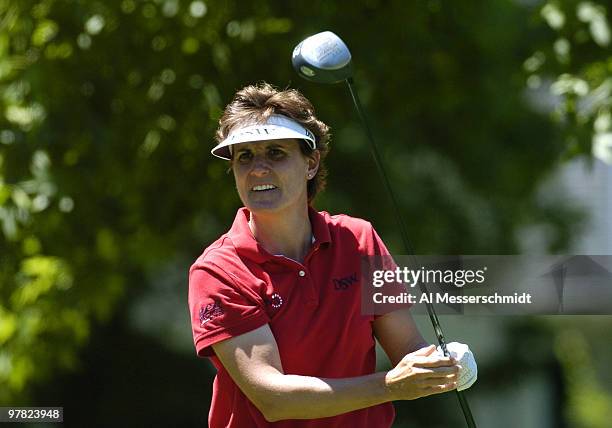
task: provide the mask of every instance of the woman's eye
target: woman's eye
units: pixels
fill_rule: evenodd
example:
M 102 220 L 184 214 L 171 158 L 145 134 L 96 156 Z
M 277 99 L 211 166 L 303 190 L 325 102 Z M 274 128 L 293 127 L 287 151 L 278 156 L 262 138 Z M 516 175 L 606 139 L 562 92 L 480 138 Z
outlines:
M 247 162 L 252 158 L 252 154 L 249 152 L 241 152 L 238 156 L 238 161 L 242 163 L 246 163 Z
M 271 159 L 279 159 L 283 157 L 285 153 L 282 150 L 278 149 L 270 149 L 269 151 L 269 155 Z

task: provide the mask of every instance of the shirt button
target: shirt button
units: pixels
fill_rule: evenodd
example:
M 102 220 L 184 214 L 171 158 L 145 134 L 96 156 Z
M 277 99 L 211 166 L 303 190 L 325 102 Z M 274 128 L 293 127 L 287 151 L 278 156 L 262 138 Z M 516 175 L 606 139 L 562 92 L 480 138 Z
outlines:
M 299 272 L 299 276 L 302 277 L 304 277 L 306 274 L 304 270 L 300 270 Z

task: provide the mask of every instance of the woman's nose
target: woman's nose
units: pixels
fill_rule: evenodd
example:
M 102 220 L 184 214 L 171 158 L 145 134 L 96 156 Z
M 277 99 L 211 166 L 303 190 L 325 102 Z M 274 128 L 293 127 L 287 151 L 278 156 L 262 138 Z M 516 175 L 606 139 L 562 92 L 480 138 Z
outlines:
M 267 175 L 270 171 L 270 166 L 265 157 L 260 156 L 256 156 L 253 161 L 252 167 L 250 172 L 251 174 L 259 177 Z

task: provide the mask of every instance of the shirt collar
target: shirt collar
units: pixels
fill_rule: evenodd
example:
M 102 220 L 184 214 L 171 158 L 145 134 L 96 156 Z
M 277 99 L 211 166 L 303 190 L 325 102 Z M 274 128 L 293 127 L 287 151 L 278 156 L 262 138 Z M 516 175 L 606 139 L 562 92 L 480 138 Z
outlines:
M 274 257 L 261 246 L 254 238 L 248 224 L 250 214 L 247 208 L 243 207 L 238 210 L 232 226 L 228 233 L 229 238 L 231 239 L 238 254 L 252 260 L 257 263 L 262 263 Z M 313 235 L 315 240 L 313 247 L 317 247 L 325 243 L 331 243 L 331 235 L 327 223 L 323 214 L 316 211 L 309 205 L 308 213 Z

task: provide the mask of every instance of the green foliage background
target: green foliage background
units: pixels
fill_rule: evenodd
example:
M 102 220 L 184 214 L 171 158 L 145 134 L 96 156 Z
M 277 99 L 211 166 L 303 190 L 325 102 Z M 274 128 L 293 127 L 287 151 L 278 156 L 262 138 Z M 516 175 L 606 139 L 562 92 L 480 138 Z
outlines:
M 199 252 L 230 225 L 239 202 L 225 164 L 209 155 L 218 116 L 237 88 L 262 80 L 299 89 L 316 104 L 318 116 L 333 128 L 329 189 L 316 201 L 317 208 L 369 218 L 393 251 L 402 251 L 393 218 L 345 87 L 319 86 L 300 80 L 290 67 L 290 50 L 306 36 L 329 28 L 341 36 L 352 49 L 358 87 L 408 221 L 411 238 L 419 254 L 511 254 L 521 251 L 520 232 L 531 227 L 546 227 L 546 251 L 563 252 L 578 237 L 585 216 L 560 193 L 541 197 L 540 186 L 568 158 L 591 155 L 593 138 L 609 133 L 612 60 L 605 39 L 607 5 L 588 2 L 515 2 L 504 0 L 467 2 L 362 0 L 348 3 L 324 1 L 270 1 L 0 0 L 0 337 L 0 405 L 41 403 L 55 396 L 60 406 L 85 401 L 80 417 L 95 415 L 101 427 L 113 422 L 103 414 L 107 405 L 134 421 L 148 420 L 143 406 L 167 406 L 154 420 L 165 425 L 180 412 L 180 423 L 205 423 L 211 372 L 189 349 L 188 336 L 173 339 L 163 325 L 169 319 L 186 320 L 186 269 Z M 603 427 L 605 408 L 610 409 L 610 392 L 591 376 L 586 384 L 567 378 L 574 370 L 591 370 L 596 361 L 555 358 L 554 346 L 576 346 L 590 356 L 591 341 L 585 331 L 606 331 L 607 319 L 591 319 L 590 324 L 530 321 L 539 333 L 520 333 L 546 339 L 570 331 L 543 348 L 542 364 L 560 367 L 561 390 L 569 407 L 562 419 L 577 426 Z M 160 289 L 185 303 L 182 313 L 149 314 L 157 324 L 157 336 L 142 335 L 130 327 L 131 311 L 152 289 Z M 553 82 L 549 94 L 557 101 L 546 112 L 528 101 L 547 82 Z M 454 403 L 440 399 L 449 412 L 436 412 L 438 427 L 456 421 Z M 425 424 L 432 405 L 422 404 L 406 421 Z M 599 407 L 579 401 L 586 391 L 599 400 Z

